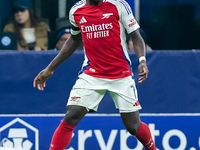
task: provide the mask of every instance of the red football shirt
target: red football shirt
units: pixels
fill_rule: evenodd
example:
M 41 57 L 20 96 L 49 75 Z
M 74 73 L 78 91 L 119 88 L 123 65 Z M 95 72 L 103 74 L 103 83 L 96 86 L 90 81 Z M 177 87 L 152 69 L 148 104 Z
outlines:
M 113 79 L 126 77 L 132 75 L 130 58 L 129 58 L 126 46 L 126 39 L 125 28 L 129 34 L 138 28 L 139 26 L 133 15 L 130 7 L 126 1 L 122 0 L 106 0 L 100 4 L 96 6 L 90 6 L 86 4 L 85 0 L 82 0 L 74 5 L 71 9 L 69 17 L 71 23 L 74 27 L 71 33 L 74 35 L 79 34 L 81 31 L 84 46 L 85 54 L 85 59 L 82 68 L 82 72 L 95 77 Z

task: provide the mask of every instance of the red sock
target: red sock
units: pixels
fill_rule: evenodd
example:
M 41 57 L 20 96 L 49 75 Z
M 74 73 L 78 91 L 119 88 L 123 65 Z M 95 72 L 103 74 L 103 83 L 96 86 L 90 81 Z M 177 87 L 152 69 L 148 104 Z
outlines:
M 71 140 L 73 131 L 75 127 L 76 126 L 73 126 L 67 123 L 63 120 L 62 119 L 60 124 L 54 133 L 54 135 L 53 135 L 51 143 L 50 148 L 49 150 L 62 150 L 67 147 Z
M 141 122 L 141 125 L 137 133 L 136 134 L 136 138 L 142 143 L 146 150 L 156 150 L 155 144 L 152 138 L 149 128 L 145 123 Z

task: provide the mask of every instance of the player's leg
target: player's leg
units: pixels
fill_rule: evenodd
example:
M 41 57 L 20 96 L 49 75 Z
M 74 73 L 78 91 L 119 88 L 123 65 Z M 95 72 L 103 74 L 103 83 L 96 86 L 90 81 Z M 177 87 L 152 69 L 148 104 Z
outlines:
M 142 143 L 146 150 L 156 150 L 155 144 L 152 138 L 151 133 L 148 126 L 145 123 L 140 121 L 139 113 L 137 110 L 136 112 L 122 113 L 120 113 L 121 115 L 122 120 L 124 125 L 129 132 L 129 133 L 133 135 Z
M 98 85 L 98 81 L 94 78 L 89 77 L 90 79 L 88 82 L 87 79 L 79 78 L 71 91 L 68 101 L 67 106 L 67 112 L 64 118 L 61 122 L 59 126 L 56 130 L 52 139 L 52 143 L 50 150 L 63 150 L 69 143 L 72 137 L 73 131 L 75 127 L 90 109 L 96 111 L 99 105 L 99 103 L 105 94 L 107 90 L 94 90 Z
M 67 112 L 63 120 L 62 119 L 60 124 L 55 131 L 53 136 L 52 138 L 51 145 L 49 150 L 62 150 L 67 147 L 70 142 L 72 137 L 73 131 L 75 127 L 85 115 L 88 112 L 86 108 L 81 106 L 77 106 L 72 105 L 68 106 L 67 107 Z
M 138 103 L 137 89 L 136 89 L 134 80 L 130 77 L 125 77 L 127 78 L 122 78 L 114 81 L 115 85 L 114 86 L 113 82 L 109 88 L 109 92 L 113 99 L 115 103 L 116 108 L 118 108 L 120 112 L 122 120 L 127 130 L 133 135 L 142 143 L 146 150 L 156 150 L 156 148 L 153 140 L 152 139 L 150 131 L 148 126 L 144 123 L 140 121 L 139 112 L 139 111 L 141 108 L 139 101 Z
M 130 134 L 135 135 L 136 135 L 137 131 L 138 131 L 141 124 L 140 118 L 138 114 L 138 111 L 134 112 L 126 113 L 120 113 L 122 121 L 124 125 L 129 132 Z
M 101 100 L 107 91 L 105 89 L 101 90 L 102 85 L 104 85 L 104 81 L 102 84 L 102 81 L 98 78 L 92 77 L 83 73 L 83 74 L 79 75 L 79 78 L 71 91 L 68 101 L 67 106 L 67 112 L 64 118 L 61 122 L 59 126 L 56 130 L 52 139 L 52 144 L 50 150 L 63 150 L 69 143 L 72 137 L 73 131 L 75 127 L 90 109 L 91 110 L 97 111 L 97 109 Z
M 67 111 L 64 118 L 64 121 L 69 124 L 73 126 L 76 126 L 78 124 L 88 111 L 87 110 L 85 107 L 76 105 L 68 105 L 67 107 Z

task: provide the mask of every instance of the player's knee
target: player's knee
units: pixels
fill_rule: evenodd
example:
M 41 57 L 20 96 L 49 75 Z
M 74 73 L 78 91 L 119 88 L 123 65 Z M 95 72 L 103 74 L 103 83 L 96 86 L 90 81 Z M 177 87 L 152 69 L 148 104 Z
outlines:
M 71 114 L 66 114 L 64 118 L 64 121 L 74 126 L 76 126 L 80 120 L 80 118 L 79 120 L 80 116 Z
M 131 125 L 127 127 L 126 127 L 128 131 L 130 134 L 135 136 L 139 129 L 140 125 L 141 124 L 135 124 Z
M 129 129 L 127 129 L 130 134 L 135 136 L 138 130 L 139 129 L 133 128 Z
M 70 106 L 69 105 L 68 110 L 64 118 L 64 121 L 74 126 L 76 126 L 84 116 L 87 112 L 87 110 L 83 107 Z
M 78 120 L 80 116 L 76 114 L 65 113 L 67 114 L 65 116 L 66 120 Z

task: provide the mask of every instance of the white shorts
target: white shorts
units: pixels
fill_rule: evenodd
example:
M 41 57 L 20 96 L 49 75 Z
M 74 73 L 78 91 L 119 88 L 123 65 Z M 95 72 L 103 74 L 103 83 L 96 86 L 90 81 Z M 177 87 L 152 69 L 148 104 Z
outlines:
M 107 79 L 94 77 L 84 73 L 80 75 L 79 75 L 77 80 L 71 91 L 68 101 L 67 105 L 77 105 L 81 106 L 86 107 L 88 111 L 91 110 L 97 111 L 100 102 L 104 96 L 107 91 L 111 96 L 115 104 L 116 109 L 119 109 L 119 112 L 122 113 L 133 112 L 137 111 L 142 108 L 141 107 L 138 101 L 137 91 L 134 80 L 133 80 L 131 76 L 123 78 L 115 79 Z

